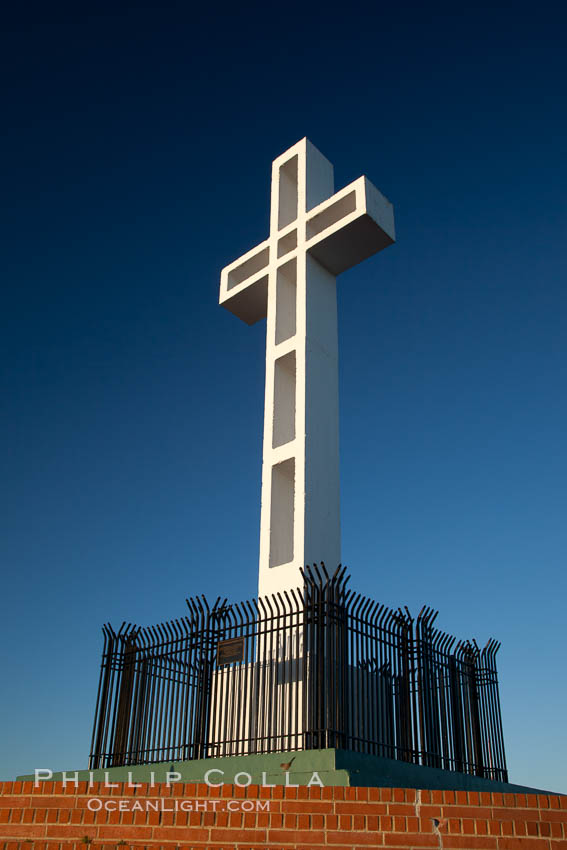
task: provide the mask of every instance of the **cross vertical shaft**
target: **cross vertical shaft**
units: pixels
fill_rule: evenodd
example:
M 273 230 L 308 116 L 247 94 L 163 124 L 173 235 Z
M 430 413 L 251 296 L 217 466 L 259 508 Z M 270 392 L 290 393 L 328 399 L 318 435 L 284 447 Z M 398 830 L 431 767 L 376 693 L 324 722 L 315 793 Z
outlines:
M 339 456 L 338 423 L 338 352 L 336 275 L 394 241 L 392 205 L 363 177 L 334 195 L 333 165 L 305 138 L 275 160 L 272 167 L 270 238 L 222 270 L 220 303 L 250 324 L 267 315 L 265 400 L 259 574 L 259 596 L 298 587 L 301 582 L 299 567 L 324 560 L 333 570 L 340 561 Z
M 276 255 L 283 254 L 285 262 L 271 264 L 268 286 L 265 401 L 259 579 L 259 595 L 297 587 L 300 582 L 299 568 L 313 559 L 336 565 L 340 560 L 339 475 L 338 464 L 338 345 L 335 277 L 306 253 L 306 211 L 333 194 L 333 167 L 309 142 L 304 141 L 275 160 L 272 167 L 272 195 L 270 237 Z

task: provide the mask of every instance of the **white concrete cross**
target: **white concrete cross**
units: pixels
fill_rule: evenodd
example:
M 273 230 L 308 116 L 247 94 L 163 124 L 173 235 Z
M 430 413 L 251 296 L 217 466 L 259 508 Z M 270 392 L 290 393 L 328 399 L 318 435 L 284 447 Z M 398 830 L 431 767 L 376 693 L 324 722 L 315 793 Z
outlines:
M 222 270 L 219 303 L 250 325 L 267 315 L 265 399 L 259 572 L 259 596 L 301 586 L 300 566 L 322 561 L 333 571 L 341 561 L 340 546 L 338 415 L 338 352 L 336 276 L 394 242 L 393 205 L 363 176 L 334 195 L 333 165 L 305 138 L 277 158 L 272 165 L 270 237 Z

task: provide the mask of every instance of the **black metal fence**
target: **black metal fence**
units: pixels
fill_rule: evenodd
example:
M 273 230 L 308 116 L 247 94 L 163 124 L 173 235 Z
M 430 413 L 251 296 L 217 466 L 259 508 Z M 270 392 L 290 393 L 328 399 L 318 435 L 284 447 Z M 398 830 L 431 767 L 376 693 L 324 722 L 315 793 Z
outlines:
M 415 620 L 406 609 L 392 610 L 347 588 L 346 569 L 340 569 L 330 578 L 323 565 L 304 571 L 304 588 L 233 605 L 219 599 L 210 607 L 204 597 L 187 600 L 189 616 L 154 627 L 142 628 L 124 623 L 117 633 L 108 624 L 104 628 L 104 647 L 90 759 L 91 768 L 281 751 L 318 749 L 335 747 L 507 781 L 495 656 L 500 645 L 492 640 L 480 651 L 475 642 L 462 642 L 434 628 L 436 612 L 425 607 Z

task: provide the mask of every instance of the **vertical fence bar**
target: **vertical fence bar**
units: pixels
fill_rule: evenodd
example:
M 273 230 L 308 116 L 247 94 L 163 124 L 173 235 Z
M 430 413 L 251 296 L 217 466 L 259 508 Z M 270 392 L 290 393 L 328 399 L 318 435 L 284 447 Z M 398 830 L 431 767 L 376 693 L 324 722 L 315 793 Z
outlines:
M 115 633 L 109 625 L 104 625 L 103 629 L 104 643 L 95 711 L 95 718 L 93 726 L 93 733 L 91 743 L 91 750 L 89 762 L 89 769 L 94 769 L 104 766 L 102 762 L 105 748 L 105 732 L 106 720 L 109 708 L 110 694 L 110 684 L 115 638 Z

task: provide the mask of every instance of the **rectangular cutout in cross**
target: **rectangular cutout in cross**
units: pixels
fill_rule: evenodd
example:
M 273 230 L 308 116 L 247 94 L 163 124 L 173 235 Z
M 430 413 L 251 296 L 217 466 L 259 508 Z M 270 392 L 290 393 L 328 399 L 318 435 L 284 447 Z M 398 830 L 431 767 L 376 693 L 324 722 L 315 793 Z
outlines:
M 295 259 L 278 268 L 276 284 L 276 317 L 275 342 L 278 344 L 294 336 L 296 332 L 297 276 L 297 260 Z
M 278 259 L 293 250 L 297 247 L 297 229 L 295 229 L 279 239 L 277 247 L 277 253 Z
M 228 273 L 227 288 L 229 290 L 261 271 L 268 266 L 269 260 L 269 246 L 259 251 L 251 257 L 247 259 Z
M 294 552 L 294 508 L 295 486 L 295 458 L 290 458 L 272 467 L 271 496 L 270 549 L 269 566 L 274 567 L 289 563 L 293 560 Z
M 307 238 L 309 239 L 317 235 L 349 214 L 355 211 L 356 207 L 356 191 L 353 190 L 319 213 L 307 222 Z
M 275 360 L 274 387 L 273 438 L 273 449 L 283 445 L 295 439 L 296 389 L 296 355 L 294 350 Z
M 282 165 L 279 170 L 278 207 L 278 229 L 280 230 L 293 222 L 297 218 L 298 210 L 298 156 L 295 155 Z

